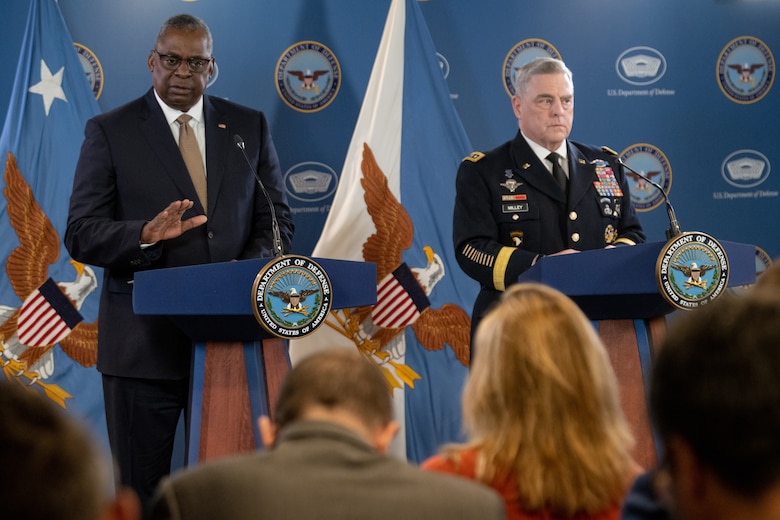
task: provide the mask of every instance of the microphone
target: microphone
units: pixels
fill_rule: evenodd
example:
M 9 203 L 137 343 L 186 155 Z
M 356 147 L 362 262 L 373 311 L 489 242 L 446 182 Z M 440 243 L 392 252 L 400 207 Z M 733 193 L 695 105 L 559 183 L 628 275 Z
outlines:
M 628 170 L 635 174 L 649 183 L 654 187 L 660 191 L 664 199 L 670 224 L 670 228 L 666 232 L 667 241 L 681 234 L 681 230 L 676 215 L 666 192 L 660 185 L 643 174 L 629 167 L 620 157 L 617 152 L 606 146 L 602 146 L 601 149 L 608 154 L 614 156 L 619 164 Z
M 274 256 L 279 257 L 283 256 L 283 250 L 279 227 L 274 205 L 258 173 L 253 166 L 246 153 L 245 148 L 245 143 L 243 139 L 240 135 L 236 134 L 233 137 L 235 144 L 242 154 L 247 164 L 254 175 L 258 184 L 266 199 L 269 205 L 272 222 Z

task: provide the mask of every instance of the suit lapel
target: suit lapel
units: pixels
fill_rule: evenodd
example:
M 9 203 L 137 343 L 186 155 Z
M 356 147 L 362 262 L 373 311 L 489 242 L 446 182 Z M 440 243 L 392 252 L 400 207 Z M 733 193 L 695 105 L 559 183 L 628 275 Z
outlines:
M 229 149 L 232 139 L 228 122 L 224 117 L 213 105 L 208 95 L 204 97 L 204 110 L 206 145 L 207 183 L 209 211 L 209 215 L 213 214 L 221 185 L 224 178 L 226 165 Z
M 594 181 L 594 176 L 595 168 L 578 149 L 570 143 L 568 143 L 569 167 L 570 174 L 569 191 L 569 197 L 572 205 L 576 206 L 588 190 L 591 185 Z
M 153 90 L 150 89 L 145 97 L 145 111 L 139 114 L 141 120 L 140 125 L 141 134 L 144 138 L 153 154 L 157 157 L 164 170 L 181 192 L 183 197 L 193 201 L 196 209 L 203 210 L 190 176 L 167 121 L 154 95 Z

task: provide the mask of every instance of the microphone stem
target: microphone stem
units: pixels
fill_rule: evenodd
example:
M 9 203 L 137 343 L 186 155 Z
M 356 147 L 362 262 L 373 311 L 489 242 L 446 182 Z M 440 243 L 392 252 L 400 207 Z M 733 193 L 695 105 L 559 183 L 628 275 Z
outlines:
M 236 145 L 240 150 L 254 175 L 268 203 L 271 215 L 273 240 L 274 256 L 279 257 L 283 256 L 283 250 L 278 223 L 273 202 L 261 179 L 259 174 L 252 165 L 245 150 L 245 145 L 243 140 L 236 140 Z
M 637 175 L 649 183 L 659 191 L 663 197 L 667 208 L 667 212 L 670 223 L 670 227 L 665 233 L 668 240 L 674 238 L 682 233 L 675 213 L 667 194 L 665 190 L 657 183 L 645 175 L 638 172 L 629 166 L 618 156 L 616 152 L 606 147 L 602 147 L 602 150 L 614 156 L 619 164 L 626 169 Z
M 671 239 L 681 234 L 681 230 L 675 213 L 673 208 L 667 197 L 666 202 L 668 216 L 670 223 L 670 228 L 667 232 L 667 239 Z

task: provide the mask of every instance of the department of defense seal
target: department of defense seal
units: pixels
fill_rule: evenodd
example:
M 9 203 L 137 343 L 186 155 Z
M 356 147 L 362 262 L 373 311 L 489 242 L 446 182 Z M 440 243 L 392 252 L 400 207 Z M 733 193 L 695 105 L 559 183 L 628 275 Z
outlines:
M 88 82 L 95 98 L 98 100 L 102 92 L 104 81 L 103 70 L 101 64 L 93 52 L 84 45 L 74 42 L 73 44 L 83 68 Z
M 672 183 L 672 170 L 668 159 L 660 149 L 651 144 L 645 143 L 638 143 L 628 147 L 619 154 L 621 160 L 633 169 L 638 171 L 658 184 L 669 194 Z M 664 195 L 654 186 L 632 172 L 626 170 L 626 176 L 629 181 L 629 189 L 632 203 L 637 211 L 644 212 L 652 210 L 664 202 Z
M 288 106 L 301 112 L 314 112 L 324 109 L 334 100 L 339 90 L 341 82 L 341 71 L 339 63 L 332 51 L 326 45 L 313 41 L 302 41 L 292 45 L 281 55 L 276 68 L 276 85 L 278 93 Z
M 536 58 L 545 57 L 551 57 L 557 59 L 562 59 L 560 54 L 554 46 L 545 40 L 530 38 L 517 43 L 508 53 L 503 62 L 502 74 L 505 88 L 510 96 L 515 95 L 515 88 L 514 86 L 516 71 L 527 63 Z
M 722 294 L 728 286 L 729 272 L 729 263 L 725 250 L 717 240 L 706 234 L 698 232 L 685 232 L 669 241 L 661 250 L 656 265 L 656 278 L 660 292 L 671 305 L 679 309 L 688 310 L 697 308 L 712 301 Z
M 254 316 L 260 325 L 271 334 L 281 338 L 296 339 L 309 335 L 324 323 L 331 307 L 331 286 L 329 278 L 321 266 L 309 258 L 301 256 L 291 255 L 279 257 L 271 261 L 257 274 L 252 289 L 252 300 Z
M 717 77 L 721 91 L 734 102 L 742 104 L 750 104 L 761 100 L 770 90 L 774 80 L 775 70 L 775 62 L 771 51 L 767 45 L 757 38 L 750 36 L 741 36 L 728 43 L 720 53 L 717 64 Z

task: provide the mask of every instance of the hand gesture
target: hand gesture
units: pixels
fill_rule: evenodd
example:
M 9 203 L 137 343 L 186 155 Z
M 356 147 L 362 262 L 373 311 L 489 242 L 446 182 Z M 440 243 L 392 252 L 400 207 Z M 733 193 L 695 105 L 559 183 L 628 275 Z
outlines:
M 183 214 L 192 207 L 194 203 L 187 199 L 182 200 L 173 202 L 150 221 L 143 226 L 141 233 L 141 244 L 149 244 L 178 237 L 187 231 L 203 224 L 207 221 L 206 215 L 199 215 L 182 221 Z

